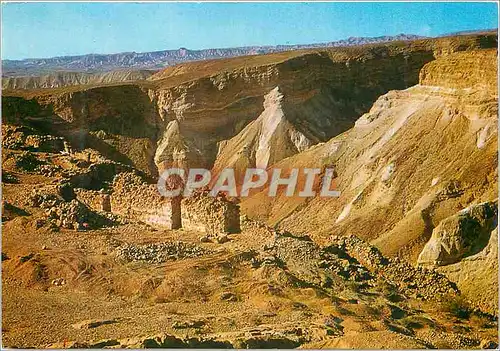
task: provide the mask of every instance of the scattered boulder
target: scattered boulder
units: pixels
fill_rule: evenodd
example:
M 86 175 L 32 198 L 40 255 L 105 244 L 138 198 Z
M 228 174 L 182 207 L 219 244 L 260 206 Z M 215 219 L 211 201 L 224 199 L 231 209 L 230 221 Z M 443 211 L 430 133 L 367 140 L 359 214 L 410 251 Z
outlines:
M 492 231 L 497 225 L 496 220 L 498 211 L 496 202 L 486 202 L 480 204 L 471 206 L 444 220 L 434 229 L 431 237 L 420 254 L 417 263 L 422 266 L 428 266 L 432 267 L 448 265 L 459 262 L 462 258 L 472 255 L 482 250 L 487 244 Z
M 63 278 L 58 278 L 51 281 L 52 285 L 57 286 L 61 286 L 66 285 L 66 280 Z
M 211 240 L 209 236 L 205 235 L 205 236 L 200 237 L 200 242 L 204 243 L 208 243 L 212 241 Z
M 202 327 L 205 325 L 205 321 L 201 320 L 191 320 L 187 321 L 177 321 L 172 324 L 172 328 L 175 329 L 182 329 L 193 328 L 197 329 Z
M 210 251 L 190 243 L 178 241 L 173 242 L 155 243 L 142 245 L 128 244 L 123 245 L 117 248 L 117 257 L 126 261 L 142 261 L 154 264 L 175 260 L 198 257 L 209 253 Z
M 224 234 L 219 234 L 221 235 L 218 235 L 216 239 L 218 244 L 223 244 L 230 241 L 229 237 L 228 236 Z

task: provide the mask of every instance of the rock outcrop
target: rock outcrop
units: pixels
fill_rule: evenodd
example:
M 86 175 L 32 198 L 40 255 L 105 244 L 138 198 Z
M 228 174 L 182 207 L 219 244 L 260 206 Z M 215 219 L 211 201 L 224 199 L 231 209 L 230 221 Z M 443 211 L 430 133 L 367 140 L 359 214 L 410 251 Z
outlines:
M 264 169 L 280 160 L 297 153 L 303 151 L 313 144 L 319 141 L 311 131 L 306 131 L 308 135 L 312 136 L 312 141 L 304 134 L 291 122 L 286 119 L 283 103 L 284 97 L 277 86 L 267 94 L 264 99 L 264 110 L 256 120 L 249 123 L 238 135 L 227 141 L 222 141 L 219 145 L 218 155 L 214 167 L 216 173 L 219 169 L 226 168 L 234 168 L 237 175 L 244 174 L 246 168 L 262 168 Z
M 496 203 L 484 203 L 476 205 L 472 205 L 456 214 L 441 221 L 438 226 L 434 229 L 431 237 L 420 254 L 417 261 L 419 265 L 432 267 L 443 266 L 459 262 L 464 258 L 475 254 L 483 250 L 489 242 L 492 232 L 497 226 L 497 221 L 498 211 Z
M 498 291 L 498 212 L 497 203 L 486 203 L 472 205 L 456 214 L 443 220 L 434 230 L 431 237 L 419 255 L 417 263 L 422 266 L 437 267 L 439 271 L 447 275 L 476 306 L 493 314 L 498 310 L 498 301 L 496 292 Z
M 134 85 L 126 85 L 113 87 L 75 90 L 71 91 L 56 91 L 51 94 L 44 93 L 19 97 L 3 97 L 2 104 L 3 123 L 21 126 L 30 126 L 47 133 L 66 137 L 71 143 L 74 150 L 81 150 L 88 147 L 97 150 L 103 155 L 110 159 L 128 164 L 156 176 L 157 170 L 153 162 L 153 157 L 156 147 L 156 138 L 158 118 L 157 112 L 152 105 L 146 90 Z
M 429 63 L 420 71 L 420 85 L 433 86 L 444 88 L 459 89 L 465 89 L 473 87 L 495 94 L 497 90 L 496 76 L 497 70 L 495 61 L 491 57 L 491 52 L 487 51 L 480 51 L 456 53 L 446 57 L 446 60 L 437 60 Z
M 498 228 L 495 228 L 491 233 L 490 239 L 486 247 L 475 255 L 469 256 L 456 263 L 444 266 L 438 267 L 437 270 L 448 277 L 451 281 L 455 282 L 462 293 L 474 306 L 495 316 L 498 310 Z

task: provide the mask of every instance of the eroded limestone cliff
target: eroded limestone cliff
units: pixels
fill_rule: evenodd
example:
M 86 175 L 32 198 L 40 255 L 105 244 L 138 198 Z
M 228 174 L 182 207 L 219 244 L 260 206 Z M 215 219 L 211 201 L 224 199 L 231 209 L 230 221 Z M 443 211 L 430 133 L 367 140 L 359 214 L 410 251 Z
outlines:
M 152 160 L 156 147 L 156 138 L 159 120 L 157 113 L 149 98 L 147 90 L 134 85 L 96 88 L 85 90 L 36 95 L 28 98 L 18 97 L 3 97 L 2 111 L 3 115 L 3 123 L 33 126 L 42 131 L 65 136 L 70 140 L 74 149 L 79 150 L 87 148 L 92 148 L 97 150 L 108 158 L 132 165 L 152 175 L 156 174 L 157 170 Z
M 94 147 L 112 159 L 133 165 L 155 176 L 158 169 L 174 164 L 190 167 L 222 168 L 240 162 L 256 165 L 255 155 L 259 154 L 259 166 L 265 166 L 301 151 L 319 142 L 324 142 L 352 127 L 357 117 L 367 111 L 379 96 L 393 89 L 405 89 L 417 83 L 420 69 L 435 58 L 452 52 L 496 46 L 496 35 L 473 35 L 459 37 L 423 40 L 357 47 L 288 52 L 262 56 L 242 57 L 226 60 L 199 62 L 170 67 L 144 81 L 123 85 L 95 87 L 71 87 L 43 90 L 5 91 L 3 97 L 4 117 L 8 122 L 41 124 L 52 133 L 68 136 L 76 148 Z M 265 111 L 265 96 L 271 97 L 276 88 L 280 95 L 278 119 L 268 118 L 271 114 Z M 250 153 L 247 161 L 235 160 L 234 154 Z
M 35 76 L 20 76 L 2 77 L 2 89 L 16 90 L 25 89 L 58 88 L 70 86 L 85 85 L 99 85 L 113 83 L 130 82 L 142 80 L 149 78 L 154 72 L 146 70 L 119 70 L 115 71 L 94 73 L 70 72 L 58 72 Z
M 314 233 L 316 240 L 321 241 L 333 233 L 340 235 L 353 234 L 371 242 L 388 255 L 397 255 L 414 262 L 440 222 L 471 205 L 494 200 L 498 197 L 497 146 L 497 50 L 485 50 L 480 52 L 460 53 L 446 55 L 426 65 L 422 70 L 420 84 L 402 91 L 392 91 L 379 98 L 370 111 L 359 118 L 353 128 L 323 144 L 316 145 L 306 151 L 277 163 L 273 167 L 281 168 L 302 167 L 335 167 L 337 174 L 336 184 L 341 193 L 340 198 L 286 198 L 283 191 L 277 198 L 267 197 L 267 189 L 241 202 L 243 212 L 295 232 Z M 446 271 L 453 271 L 457 282 L 474 280 L 472 259 L 467 259 L 468 275 L 466 279 L 454 268 L 442 268 Z M 492 283 L 496 278 L 496 270 L 490 270 L 487 275 L 482 269 L 482 279 Z M 488 228 L 491 238 L 498 232 Z M 454 264 L 461 257 L 445 263 Z M 479 299 L 477 294 L 471 298 Z

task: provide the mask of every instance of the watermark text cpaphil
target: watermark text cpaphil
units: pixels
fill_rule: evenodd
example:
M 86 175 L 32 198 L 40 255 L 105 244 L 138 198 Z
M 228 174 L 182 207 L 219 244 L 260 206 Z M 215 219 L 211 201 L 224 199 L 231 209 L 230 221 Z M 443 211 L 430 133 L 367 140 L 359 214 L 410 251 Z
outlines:
M 270 169 L 248 168 L 237 183 L 234 168 L 226 168 L 221 171 L 213 178 L 210 170 L 199 168 L 192 168 L 188 170 L 181 168 L 167 168 L 161 173 L 157 185 L 159 193 L 165 197 L 190 196 L 198 189 L 209 189 L 209 195 L 214 197 L 221 193 L 234 197 L 248 197 L 252 189 L 260 189 L 267 192 L 268 196 L 273 197 L 277 196 L 279 186 L 286 188 L 284 195 L 290 197 L 296 195 L 300 197 L 340 197 L 340 192 L 334 187 L 335 170 L 331 168 L 322 169 L 316 168 L 295 168 L 287 169 L 285 174 L 278 168 Z

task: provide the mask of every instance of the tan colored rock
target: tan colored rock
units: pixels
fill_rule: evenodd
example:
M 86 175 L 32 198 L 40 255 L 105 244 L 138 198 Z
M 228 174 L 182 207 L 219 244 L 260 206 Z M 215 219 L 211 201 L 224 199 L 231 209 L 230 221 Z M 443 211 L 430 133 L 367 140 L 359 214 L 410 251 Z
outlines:
M 497 198 L 497 129 L 487 126 L 496 126 L 498 113 L 497 96 L 471 79 L 469 88 L 419 85 L 403 90 L 390 92 L 380 97 L 368 112 L 360 117 L 353 128 L 323 144 L 315 145 L 304 151 L 276 163 L 272 167 L 281 169 L 334 167 L 337 174 L 334 187 L 341 192 L 340 197 L 328 198 L 317 196 L 313 198 L 287 197 L 282 191 L 274 198 L 268 197 L 268 187 L 242 201 L 240 205 L 243 213 L 254 219 L 265 220 L 269 226 L 279 225 L 282 229 L 309 234 L 321 243 L 333 233 L 340 235 L 354 234 L 372 243 L 388 256 L 401 256 L 414 263 L 438 223 L 472 203 L 479 203 Z M 468 59 L 465 66 L 453 66 L 446 62 L 455 58 L 453 53 L 437 60 L 451 69 L 462 70 L 475 63 Z M 484 55 L 496 59 L 496 51 L 485 50 Z M 304 184 L 305 176 L 299 173 L 298 184 Z M 452 84 L 443 76 L 443 85 Z M 460 60 L 469 52 L 455 57 Z M 476 72 L 476 66 L 470 66 L 471 72 Z M 494 86 L 496 80 L 485 83 Z M 312 189 L 319 190 L 317 182 Z M 432 187 L 433 179 L 439 179 Z
M 152 71 L 144 70 L 116 70 L 116 71 L 97 73 L 69 72 L 58 72 L 37 76 L 28 76 L 6 77 L 2 77 L 2 89 L 29 89 L 52 88 L 80 85 L 92 85 L 114 83 L 128 81 L 135 81 L 145 79 L 152 75 Z
M 481 203 L 483 204 L 473 205 L 461 211 L 457 214 L 445 219 L 434 229 L 431 237 L 418 257 L 417 264 L 424 266 L 443 266 L 459 262 L 462 258 L 476 254 L 485 248 L 489 241 L 492 231 L 496 227 L 497 207 L 497 203 Z

